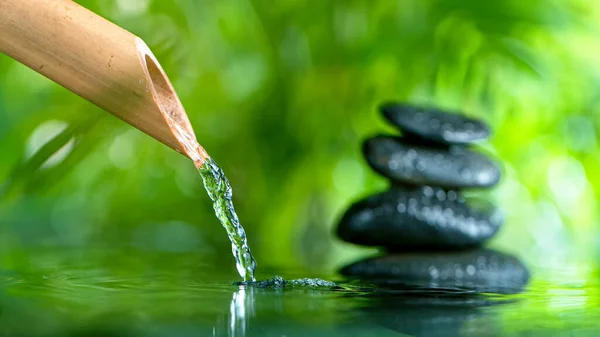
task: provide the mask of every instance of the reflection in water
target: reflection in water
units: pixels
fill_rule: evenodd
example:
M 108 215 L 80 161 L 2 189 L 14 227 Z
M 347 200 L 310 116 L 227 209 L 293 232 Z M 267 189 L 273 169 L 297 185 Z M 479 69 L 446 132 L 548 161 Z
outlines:
M 598 304 L 600 300 L 597 284 L 588 284 L 585 288 L 536 282 L 526 295 L 502 295 L 482 294 L 472 290 L 408 286 L 399 284 L 374 287 L 346 283 L 335 289 L 279 288 L 232 287 L 230 283 L 222 281 L 195 283 L 196 273 L 181 278 L 181 274 L 166 279 L 155 273 L 144 278 L 132 277 L 140 271 L 123 270 L 123 274 L 72 270 L 71 277 L 63 273 L 0 278 L 0 336 L 129 336 L 133 337 L 196 336 L 230 337 L 305 336 L 382 336 L 396 336 L 400 333 L 418 336 L 499 336 L 520 334 L 548 336 L 585 335 L 581 333 L 597 331 Z M 531 326 L 531 321 L 542 321 L 545 325 Z
M 551 271 L 556 278 L 552 280 L 535 279 L 527 293 L 511 295 L 482 294 L 473 289 L 457 289 L 440 285 L 434 289 L 420 279 L 421 286 L 392 283 L 376 286 L 354 282 L 335 282 L 339 287 L 331 288 L 298 286 L 274 288 L 263 288 L 231 285 L 236 276 L 232 272 L 222 273 L 208 266 L 197 273 L 197 254 L 163 253 L 149 256 L 147 250 L 127 250 L 127 257 L 121 251 L 55 250 L 44 248 L 18 260 L 20 270 L 0 270 L 0 336 L 110 336 L 155 337 L 174 336 L 189 337 L 202 336 L 225 337 L 363 336 L 394 337 L 402 333 L 419 336 L 474 336 L 535 335 L 544 336 L 585 335 L 594 336 L 600 327 L 596 318 L 600 316 L 600 288 L 597 282 L 580 282 L 582 273 L 574 262 L 565 269 Z M 288 276 L 306 275 L 305 271 L 273 270 L 273 274 Z M 593 269 L 586 280 L 597 279 L 598 272 Z M 535 269 L 537 275 L 544 275 L 543 271 Z M 544 323 L 532 326 L 531 321 Z
M 498 331 L 497 317 L 483 308 L 515 302 L 511 300 L 492 299 L 488 296 L 477 294 L 445 292 L 437 292 L 424 290 L 416 293 L 399 296 L 378 296 L 374 298 L 371 306 L 362 309 L 369 319 L 389 329 L 405 334 L 423 336 L 461 336 L 468 335 L 476 336 L 488 334 L 492 331 Z
M 239 290 L 233 293 L 233 297 L 230 305 L 229 328 L 228 336 L 233 337 L 245 337 L 249 322 L 251 317 L 253 317 L 255 312 L 254 294 L 254 290 L 252 287 L 246 288 L 244 286 L 240 286 Z
M 284 290 L 299 296 L 306 297 L 306 295 L 316 296 L 316 300 L 322 299 L 332 295 L 331 290 L 339 290 L 343 288 L 332 282 L 321 279 L 313 278 L 307 278 L 286 280 L 278 275 L 267 280 L 251 282 L 235 282 L 234 284 L 238 286 L 238 290 L 233 293 L 229 308 L 229 316 L 227 320 L 228 337 L 245 337 L 250 327 L 250 320 L 255 316 L 256 310 L 256 297 L 259 298 L 258 302 L 270 309 L 272 315 L 279 315 L 284 318 L 286 314 L 283 303 Z M 314 310 L 313 302 L 309 301 L 307 308 L 309 312 Z M 215 325 L 213 332 L 213 336 L 223 336 L 218 334 L 220 332 Z
M 529 282 L 529 270 L 520 260 L 512 256 L 488 249 L 476 249 L 467 251 L 451 252 L 419 252 L 394 254 L 364 259 L 344 267 L 341 273 L 354 278 L 358 277 L 361 283 L 379 284 L 378 290 L 368 296 L 374 301 L 369 306 L 361 309 L 370 319 L 384 327 L 406 334 L 422 336 L 445 336 L 484 335 L 496 329 L 495 315 L 490 315 L 487 307 L 516 302 L 505 297 L 495 298 L 491 294 L 514 294 L 522 292 Z
M 242 285 L 233 293 L 229 306 L 229 312 L 226 320 L 218 320 L 222 326 L 227 325 L 226 329 L 219 329 L 219 323 L 213 330 L 213 337 L 220 336 L 236 337 L 259 336 L 267 332 L 294 336 L 290 329 L 296 325 L 297 321 L 286 327 L 275 324 L 286 320 L 292 312 L 300 308 L 287 308 L 283 306 L 284 298 L 312 297 L 313 305 L 301 309 L 308 309 L 302 317 L 318 320 L 319 304 L 325 299 L 337 298 L 344 299 L 336 304 L 355 303 L 351 311 L 345 311 L 341 322 L 331 317 L 327 320 L 327 324 L 335 323 L 336 335 L 342 336 L 342 331 L 352 331 L 358 329 L 391 331 L 420 336 L 445 336 L 482 335 L 492 330 L 497 331 L 501 330 L 498 314 L 486 309 L 502 305 L 517 303 L 517 299 L 503 295 L 490 293 L 482 293 L 476 290 L 456 287 L 434 287 L 396 283 L 363 285 L 355 283 L 315 289 L 275 287 L 262 287 Z M 332 307 L 329 312 L 337 314 L 344 311 L 342 307 Z M 264 320 L 256 316 L 260 312 L 260 316 L 267 315 L 268 326 L 264 326 Z M 513 293 L 523 289 L 512 289 Z M 309 331 L 308 327 L 299 330 Z M 261 285 L 267 281 L 255 283 Z M 251 325 L 253 319 L 257 320 Z M 284 292 L 289 292 L 287 297 Z

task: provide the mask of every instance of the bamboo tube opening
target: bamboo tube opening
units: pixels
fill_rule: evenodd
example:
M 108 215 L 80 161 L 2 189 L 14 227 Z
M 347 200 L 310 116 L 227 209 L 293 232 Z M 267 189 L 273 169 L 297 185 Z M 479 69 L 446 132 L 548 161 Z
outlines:
M 136 44 L 153 99 L 158 107 L 165 121 L 169 126 L 177 140 L 186 153 L 185 154 L 192 159 L 198 168 L 204 164 L 205 159 L 209 157 L 203 148 L 198 143 L 193 129 L 182 104 L 164 71 L 146 44 L 140 39 L 136 37 Z
M 209 156 L 198 143 L 187 115 L 172 85 L 156 58 L 142 39 L 121 28 L 70 0 L 0 0 L 0 51 L 15 59 L 168 146 L 192 159 L 197 167 L 201 167 Z

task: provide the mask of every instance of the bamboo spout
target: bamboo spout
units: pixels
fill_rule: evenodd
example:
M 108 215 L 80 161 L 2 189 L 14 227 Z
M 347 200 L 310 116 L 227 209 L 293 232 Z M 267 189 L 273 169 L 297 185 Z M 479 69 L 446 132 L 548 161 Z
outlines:
M 0 52 L 4 53 L 137 128 L 193 160 L 199 168 L 209 156 L 198 143 L 186 113 L 171 83 L 157 60 L 143 40 L 70 0 L 0 0 Z

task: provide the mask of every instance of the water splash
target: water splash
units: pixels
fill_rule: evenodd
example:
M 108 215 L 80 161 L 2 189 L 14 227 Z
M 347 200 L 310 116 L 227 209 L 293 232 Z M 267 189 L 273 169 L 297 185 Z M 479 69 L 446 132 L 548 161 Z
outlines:
M 232 189 L 227 178 L 220 167 L 216 164 L 212 158 L 208 158 L 198 170 L 202 178 L 206 190 L 210 198 L 213 202 L 213 208 L 218 219 L 226 230 L 232 245 L 232 252 L 236 261 L 236 267 L 240 275 L 244 281 L 255 281 L 254 273 L 256 266 L 256 262 L 249 248 L 245 231 L 240 222 L 234 208 L 232 201 Z
M 296 287 L 305 288 L 340 288 L 340 286 L 333 282 L 321 279 L 315 278 L 305 278 L 289 280 L 286 280 L 279 276 L 275 276 L 267 280 L 260 281 L 242 282 L 237 282 L 233 284 L 240 286 L 245 286 L 259 288 L 292 288 Z

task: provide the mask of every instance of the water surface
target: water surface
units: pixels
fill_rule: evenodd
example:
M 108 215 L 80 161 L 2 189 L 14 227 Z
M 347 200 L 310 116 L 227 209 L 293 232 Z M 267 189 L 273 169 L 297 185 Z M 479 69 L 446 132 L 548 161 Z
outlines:
M 415 288 L 384 289 L 346 283 L 331 270 L 316 274 L 305 271 L 274 268 L 261 270 L 260 278 L 265 279 L 277 274 L 289 279 L 306 276 L 319 277 L 337 282 L 341 288 L 288 288 L 264 289 L 232 285 L 238 279 L 228 266 L 219 267 L 202 260 L 210 260 L 196 253 L 167 253 L 125 248 L 105 249 L 49 247 L 32 249 L 27 255 L 4 255 L 4 265 L 14 266 L 0 271 L 0 336 L 89 336 L 92 330 L 101 335 L 122 336 L 408 336 L 507 336 L 517 335 L 562 336 L 569 334 L 592 337 L 600 327 L 600 289 L 598 284 L 579 284 L 567 276 L 574 271 L 568 269 L 558 278 L 534 279 L 525 293 L 509 296 L 481 294 L 453 289 L 431 290 Z

